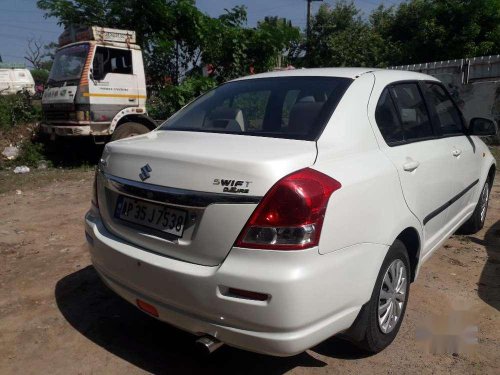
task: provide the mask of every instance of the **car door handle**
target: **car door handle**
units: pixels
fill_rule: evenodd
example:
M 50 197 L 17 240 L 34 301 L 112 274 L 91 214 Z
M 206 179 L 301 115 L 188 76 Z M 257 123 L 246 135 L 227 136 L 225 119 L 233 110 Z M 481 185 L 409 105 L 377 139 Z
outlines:
M 133 98 L 129 98 L 128 100 L 129 102 L 133 102 L 137 99 Z
M 411 160 L 413 161 L 409 161 L 403 164 L 403 169 L 406 171 L 411 172 L 418 168 L 420 164 L 418 161 L 415 161 Z
M 454 149 L 452 152 L 452 155 L 456 157 L 460 156 L 462 152 L 462 151 L 458 149 Z

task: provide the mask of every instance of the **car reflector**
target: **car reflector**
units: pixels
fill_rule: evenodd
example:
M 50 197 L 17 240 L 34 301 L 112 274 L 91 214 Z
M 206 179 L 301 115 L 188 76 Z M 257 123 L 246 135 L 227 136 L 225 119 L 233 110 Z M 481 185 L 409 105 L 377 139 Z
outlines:
M 233 295 L 231 296 L 237 297 L 254 300 L 260 301 L 264 301 L 268 300 L 269 296 L 266 294 L 250 291 L 233 288 L 228 288 L 228 294 Z
M 137 299 L 136 302 L 137 306 L 142 310 L 147 313 L 155 317 L 159 317 L 159 314 L 156 308 L 152 305 L 144 301 Z

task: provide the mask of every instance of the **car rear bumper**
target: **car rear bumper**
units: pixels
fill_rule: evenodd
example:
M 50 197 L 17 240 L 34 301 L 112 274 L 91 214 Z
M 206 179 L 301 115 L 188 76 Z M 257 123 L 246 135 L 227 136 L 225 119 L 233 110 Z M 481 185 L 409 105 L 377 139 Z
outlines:
M 99 216 L 90 210 L 85 219 L 86 232 L 93 264 L 104 282 L 115 292 L 136 306 L 137 298 L 152 305 L 157 309 L 159 319 L 196 335 L 210 335 L 229 345 L 251 351 L 278 356 L 287 356 L 299 353 L 350 327 L 355 319 L 362 305 L 369 300 L 377 274 L 387 250 L 386 245 L 362 244 L 332 252 L 327 255 L 319 255 L 317 248 L 295 252 L 264 251 L 234 248 L 220 266 L 203 266 L 170 258 L 141 249 L 122 240 L 107 231 Z M 263 293 L 270 295 L 267 301 L 248 300 L 226 294 L 227 287 Z

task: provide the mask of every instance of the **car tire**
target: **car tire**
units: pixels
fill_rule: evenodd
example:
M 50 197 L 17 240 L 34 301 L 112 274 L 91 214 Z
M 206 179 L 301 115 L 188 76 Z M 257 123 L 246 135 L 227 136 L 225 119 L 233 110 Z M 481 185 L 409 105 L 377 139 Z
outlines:
M 490 187 L 488 179 L 484 185 L 480 195 L 479 200 L 472 215 L 462 226 L 458 231 L 459 234 L 465 234 L 467 235 L 476 233 L 482 229 L 484 225 L 486 217 L 488 206 L 490 194 Z
M 144 134 L 151 130 L 144 125 L 139 123 L 128 122 L 118 126 L 112 134 L 111 141 L 113 141 L 139 135 Z
M 409 296 L 410 282 L 410 264 L 406 247 L 400 240 L 396 240 L 390 248 L 384 260 L 380 270 L 369 302 L 363 306 L 353 326 L 344 334 L 344 338 L 352 342 L 362 350 L 373 354 L 381 351 L 393 342 L 398 332 L 404 317 Z M 401 280 L 393 278 L 398 272 L 401 276 Z M 388 314 L 388 319 L 384 321 L 385 313 Z M 395 293 L 390 289 L 395 287 Z

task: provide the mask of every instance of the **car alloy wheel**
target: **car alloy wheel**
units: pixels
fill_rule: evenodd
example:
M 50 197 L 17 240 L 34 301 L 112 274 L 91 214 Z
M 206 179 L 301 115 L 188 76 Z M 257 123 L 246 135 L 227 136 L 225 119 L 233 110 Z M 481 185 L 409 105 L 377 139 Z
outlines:
M 389 333 L 395 328 L 401 317 L 404 305 L 406 303 L 407 275 L 406 267 L 400 259 L 396 259 L 390 264 L 385 273 L 379 294 L 378 303 L 378 321 L 380 330 L 385 334 Z
M 480 199 L 480 215 L 481 223 L 484 223 L 486 216 L 489 198 L 489 186 L 487 182 L 486 182 L 483 188 Z

